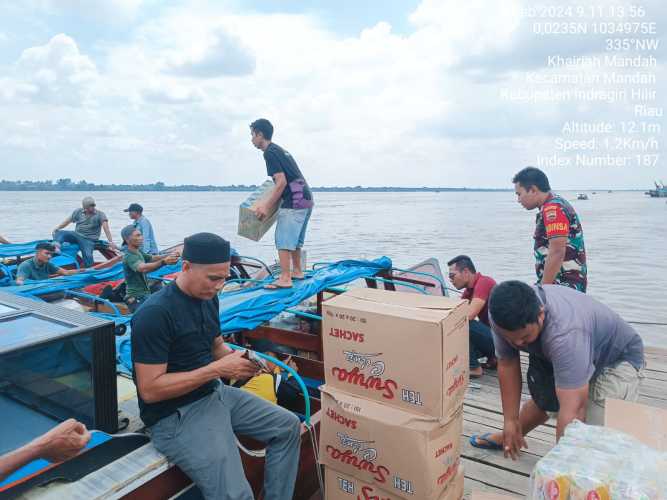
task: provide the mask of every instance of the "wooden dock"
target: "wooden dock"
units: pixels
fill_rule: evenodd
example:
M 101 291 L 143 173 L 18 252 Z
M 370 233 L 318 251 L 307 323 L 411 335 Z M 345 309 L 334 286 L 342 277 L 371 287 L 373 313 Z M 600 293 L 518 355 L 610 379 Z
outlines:
M 529 476 L 537 461 L 555 445 L 555 422 L 550 422 L 532 431 L 527 437 L 528 449 L 523 451 L 517 461 L 506 459 L 501 451 L 482 450 L 472 447 L 469 442 L 470 436 L 481 432 L 497 432 L 502 429 L 503 420 L 498 378 L 496 372 L 490 371 L 479 379 L 472 379 L 464 405 L 464 427 L 462 439 L 462 462 L 465 468 L 465 497 L 470 498 L 472 490 L 480 490 L 524 498 L 529 488 Z M 644 373 L 645 377 L 642 383 L 639 402 L 654 407 L 667 408 L 667 350 L 646 348 L 647 367 Z M 527 356 L 522 356 L 524 376 L 527 368 Z M 529 398 L 527 387 L 524 382 L 523 399 Z

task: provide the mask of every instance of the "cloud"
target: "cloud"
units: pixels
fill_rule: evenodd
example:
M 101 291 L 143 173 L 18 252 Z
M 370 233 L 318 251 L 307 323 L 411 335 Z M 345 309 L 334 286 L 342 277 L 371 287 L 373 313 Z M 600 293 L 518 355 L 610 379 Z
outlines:
M 168 65 L 167 72 L 177 75 L 201 78 L 212 78 L 226 76 L 242 76 L 251 74 L 255 71 L 256 62 L 253 52 L 237 37 L 227 32 L 223 26 L 211 33 L 211 43 L 204 50 L 197 54 L 177 57 Z
M 203 97 L 203 93 L 198 89 L 180 85 L 176 85 L 163 81 L 161 85 L 156 83 L 142 90 L 141 95 L 144 101 L 149 103 L 164 104 L 190 104 L 202 101 Z
M 30 99 L 55 104 L 61 104 L 73 106 L 82 105 L 86 99 L 90 85 L 98 79 L 98 73 L 95 65 L 88 56 L 81 54 L 75 40 L 62 33 L 53 37 L 47 44 L 26 49 L 22 53 L 16 65 L 16 70 L 19 83 L 15 84 L 14 93 L 21 93 Z
M 38 138 L 52 157 L 58 157 L 64 174 L 75 178 L 80 167 L 93 164 L 100 177 L 127 175 L 137 182 L 250 184 L 259 182 L 264 175 L 261 156 L 249 143 L 248 123 L 263 115 L 276 125 L 275 141 L 291 150 L 312 184 L 505 185 L 517 165 L 533 162 L 535 155 L 549 150 L 565 119 L 618 120 L 625 108 L 577 103 L 522 104 L 500 98 L 500 88 L 526 86 L 525 68 L 545 74 L 544 55 L 553 51 L 590 51 L 590 47 L 571 38 L 538 37 L 530 34 L 530 23 L 520 15 L 528 0 L 423 0 L 409 17 L 413 31 L 396 33 L 388 21 L 369 25 L 357 35 L 333 33 L 312 10 L 288 14 L 269 14 L 245 9 L 244 4 L 201 0 L 184 0 L 166 3 L 127 2 L 126 13 L 133 19 L 121 35 L 112 29 L 72 31 L 42 46 L 26 50 L 20 61 L 0 77 L 5 137 L 11 137 L 12 148 L 24 147 L 25 163 L 29 162 L 31 140 Z M 92 3 L 64 0 L 66 6 L 93 9 Z M 39 133 L 32 132 L 17 122 L 40 123 Z M 49 34 L 61 21 L 43 20 Z M 585 182 L 593 173 L 581 172 L 572 177 Z M 663 64 L 656 72 L 659 82 L 665 77 Z M 632 175 L 618 171 L 618 179 L 628 180 Z M 105 0 L 100 9 L 120 4 Z M 662 23 L 662 13 L 651 18 Z
M 144 4 L 145 0 L 97 0 L 93 1 L 87 0 L 29 0 L 33 7 L 39 11 L 52 15 L 60 13 L 81 16 L 101 24 L 121 25 L 135 20 Z

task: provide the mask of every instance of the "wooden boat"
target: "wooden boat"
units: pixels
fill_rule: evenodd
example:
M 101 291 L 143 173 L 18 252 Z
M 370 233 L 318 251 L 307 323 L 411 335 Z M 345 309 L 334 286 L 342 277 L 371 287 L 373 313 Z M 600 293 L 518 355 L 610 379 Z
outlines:
M 587 194 L 583 193 L 579 193 L 577 196 L 577 200 L 587 200 L 589 199 Z
M 89 498 L 111 495 L 117 498 L 137 499 L 176 498 L 180 495 L 192 495 L 193 486 L 189 478 L 176 466 L 167 462 L 150 444 L 146 444 L 76 482 L 67 485 L 55 484 L 31 492 L 27 498 L 73 497 L 77 496 Z M 245 346 L 257 340 L 267 340 L 295 350 L 298 354 L 292 357 L 298 368 L 298 374 L 310 380 L 322 382 L 324 378 L 321 319 L 322 305 L 325 300 L 344 291 L 337 287 L 323 290 L 304 302 L 297 310 L 298 315 L 288 319 L 280 317 L 247 331 L 235 334 L 231 340 L 238 345 Z M 295 499 L 309 500 L 321 490 L 321 471 L 317 458 L 320 418 L 319 382 L 310 386 L 307 398 L 311 408 L 310 425 L 302 424 L 300 458 Z M 406 271 L 385 270 L 363 280 L 366 287 L 399 290 L 446 295 L 446 290 L 437 260 L 431 259 Z M 263 444 L 239 436 L 239 446 L 246 474 L 257 499 L 263 498 L 262 488 L 264 469 Z M 122 432 L 142 431 L 143 425 L 139 419 L 134 385 L 127 377 L 117 376 L 119 408 L 122 416 L 128 420 L 128 425 Z M 251 279 L 267 272 L 267 266 L 259 261 L 243 257 L 235 257 L 232 262 L 233 273 L 242 279 Z M 89 311 L 100 311 L 100 301 L 93 298 L 75 296 L 65 300 L 75 300 Z M 303 396 L 290 410 L 304 415 L 307 396 Z
M 667 186 L 665 186 L 665 184 L 661 182 L 662 183 L 655 182 L 655 189 L 647 191 L 645 194 L 649 195 L 651 197 L 659 198 L 663 198 L 667 197 Z

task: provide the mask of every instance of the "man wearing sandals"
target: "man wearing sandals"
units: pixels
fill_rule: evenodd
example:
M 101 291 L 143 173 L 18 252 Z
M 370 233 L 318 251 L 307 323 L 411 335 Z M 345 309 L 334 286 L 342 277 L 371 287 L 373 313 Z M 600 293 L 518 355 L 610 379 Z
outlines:
M 504 419 L 503 432 L 471 436 L 470 442 L 475 447 L 503 450 L 506 457 L 517 458 L 521 449 L 526 446 L 525 435 L 549 419 L 548 412 L 557 412 L 557 440 L 561 437 L 566 426 L 574 419 L 597 425 L 602 425 L 606 398 L 637 401 L 644 358 L 642 340 L 633 328 L 611 309 L 587 295 L 567 287 L 557 285 L 531 286 L 518 281 L 506 281 L 495 287 L 490 298 L 489 311 L 498 361 L 498 371 Z M 527 352 L 553 365 L 553 372 L 543 371 L 528 372 L 527 379 L 531 398 L 519 409 L 521 398 L 522 376 L 519 351 Z
M 313 203 L 312 193 L 296 162 L 290 153 L 271 141 L 274 129 L 267 119 L 259 119 L 250 124 L 252 142 L 255 147 L 262 150 L 267 169 L 267 174 L 274 179 L 275 187 L 269 197 L 262 203 L 255 207 L 255 212 L 260 221 L 268 215 L 270 209 L 277 201 L 282 199 L 278 214 L 275 232 L 275 243 L 278 251 L 281 270 L 279 278 L 265 287 L 270 289 L 291 288 L 293 279 L 303 279 L 303 271 L 301 261 L 301 249 L 304 245 L 307 227 L 312 213 Z
M 182 271 L 175 281 L 149 297 L 132 318 L 132 355 L 141 419 L 149 429 L 154 446 L 172 462 L 178 465 L 197 485 L 207 500 L 254 500 L 253 492 L 245 476 L 236 440 L 235 433 L 251 437 L 266 444 L 264 483 L 264 499 L 269 500 L 291 500 L 298 468 L 301 424 L 298 417 L 287 410 L 239 389 L 221 383 L 220 378 L 235 379 L 250 378 L 258 373 L 258 365 L 228 347 L 220 334 L 219 305 L 218 295 L 230 273 L 230 243 L 212 233 L 200 233 L 184 239 Z

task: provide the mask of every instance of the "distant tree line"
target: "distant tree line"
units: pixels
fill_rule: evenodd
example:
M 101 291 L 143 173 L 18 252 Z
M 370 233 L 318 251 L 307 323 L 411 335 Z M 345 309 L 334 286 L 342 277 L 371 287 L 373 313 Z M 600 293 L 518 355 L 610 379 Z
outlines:
M 76 182 L 69 178 L 63 178 L 55 180 L 33 181 L 24 180 L 14 181 L 0 180 L 0 191 L 130 191 L 183 191 L 187 192 L 202 191 L 253 191 L 257 189 L 258 185 L 230 185 L 226 186 L 204 185 L 179 185 L 169 186 L 162 182 L 157 182 L 150 184 L 96 184 L 81 180 Z M 326 192 L 424 192 L 479 191 L 508 191 L 508 189 L 449 188 L 441 187 L 394 187 L 330 186 L 328 187 L 312 187 L 313 191 Z

